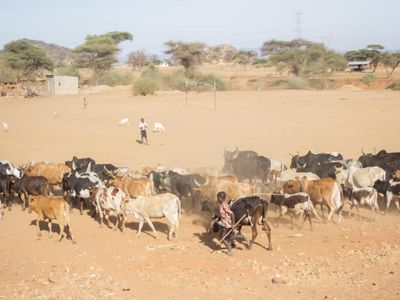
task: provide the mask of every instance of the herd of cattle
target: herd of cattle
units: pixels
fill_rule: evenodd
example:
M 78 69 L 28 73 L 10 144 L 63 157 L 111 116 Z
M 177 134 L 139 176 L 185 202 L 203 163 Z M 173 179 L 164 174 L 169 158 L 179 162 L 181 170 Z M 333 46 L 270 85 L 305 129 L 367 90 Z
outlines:
M 65 236 L 74 241 L 68 215 L 75 206 L 82 214 L 85 207 L 93 218 L 99 217 L 100 227 L 105 220 L 108 226 L 123 231 L 129 213 L 139 220 L 138 236 L 143 225 L 147 221 L 157 238 L 157 233 L 152 223 L 152 218 L 166 218 L 170 226 L 168 238 L 178 237 L 182 202 L 187 211 L 198 210 L 214 210 L 216 193 L 222 190 L 226 193 L 236 220 L 240 220 L 237 228 L 240 235 L 241 226 L 250 226 L 252 230 L 252 238 L 248 245 L 251 247 L 257 235 L 257 224 L 262 224 L 267 233 L 269 246 L 271 250 L 271 229 L 266 215 L 271 204 L 276 205 L 280 213 L 276 223 L 279 227 L 279 220 L 286 212 L 290 215 L 293 228 L 293 217 L 298 214 L 304 217 L 303 223 L 308 219 L 312 230 L 312 216 L 327 223 L 336 213 L 340 222 L 344 204 L 349 203 L 351 208 L 356 207 L 359 215 L 358 205 L 367 205 L 375 214 L 382 208 L 386 211 L 394 201 L 399 210 L 400 191 L 400 153 L 389 153 L 383 150 L 375 154 L 364 154 L 356 160 L 352 159 L 345 160 L 340 153 L 315 153 L 310 151 L 305 155 L 292 155 L 290 168 L 286 167 L 283 161 L 264 157 L 253 151 L 241 151 L 237 148 L 233 151 L 224 151 L 225 163 L 221 172 L 210 168 L 201 168 L 191 171 L 180 168 L 168 168 L 160 166 L 153 168 L 144 168 L 140 173 L 127 167 L 117 167 L 112 164 L 97 164 L 93 158 L 74 158 L 70 161 L 57 164 L 53 163 L 33 162 L 17 167 L 7 160 L 0 161 L 0 218 L 4 217 L 5 208 L 11 209 L 14 200 L 20 201 L 23 209 L 29 208 L 37 214 L 37 228 L 40 236 L 39 222 L 45 219 L 49 221 L 49 231 L 51 236 L 51 223 L 54 219 L 60 225 L 60 240 Z M 319 206 L 322 214 L 322 219 L 315 209 Z M 328 208 L 328 217 L 324 215 L 324 208 Z

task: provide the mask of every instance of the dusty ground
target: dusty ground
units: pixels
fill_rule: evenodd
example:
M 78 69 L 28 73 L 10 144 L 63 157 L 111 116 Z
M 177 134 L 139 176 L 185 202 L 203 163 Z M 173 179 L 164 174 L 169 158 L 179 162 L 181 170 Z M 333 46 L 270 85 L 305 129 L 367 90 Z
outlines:
M 248 296 L 257 299 L 311 298 L 364 299 L 376 298 L 399 299 L 400 259 L 400 216 L 394 213 L 387 216 L 379 215 L 375 223 L 369 222 L 370 211 L 362 210 L 363 220 L 359 221 L 346 213 L 342 224 L 316 224 L 313 233 L 307 227 L 291 231 L 287 222 L 277 228 L 273 227 L 273 252 L 266 251 L 266 237 L 264 231 L 260 234 L 252 251 L 246 251 L 244 245 L 240 245 L 233 258 L 227 257 L 222 250 L 210 253 L 212 249 L 218 249 L 208 236 L 203 235 L 207 215 L 183 216 L 179 240 L 175 242 L 167 242 L 164 222 L 155 223 L 162 239 L 155 241 L 146 225 L 144 235 L 139 238 L 134 237 L 137 224 L 133 218 L 124 235 L 107 228 L 102 229 L 87 215 L 80 216 L 75 209 L 70 221 L 78 244 L 65 241 L 58 243 L 44 236 L 38 241 L 35 233 L 34 216 L 15 206 L 11 212 L 6 211 L 5 220 L 0 222 L 0 298 L 78 299 L 109 298 L 227 299 L 236 299 Z M 89 104 L 86 110 L 82 109 L 83 96 L 47 98 L 31 100 L 0 100 L 0 120 L 9 123 L 9 132 L 0 131 L 0 159 L 8 159 L 18 164 L 33 160 L 63 161 L 75 155 L 93 157 L 99 162 L 107 162 L 138 168 L 159 163 L 170 166 L 192 167 L 209 166 L 221 168 L 224 146 L 255 150 L 267 156 L 281 158 L 289 162 L 289 152 L 322 151 L 340 151 L 347 157 L 359 157 L 361 147 L 369 151 L 384 148 L 390 151 L 400 151 L 399 93 L 387 91 L 363 91 L 349 86 L 335 91 L 295 91 L 279 90 L 260 92 L 226 92 L 217 94 L 217 110 L 213 111 L 213 98 L 211 93 L 190 94 L 186 108 L 184 94 L 177 92 L 165 92 L 149 97 L 133 97 L 127 88 L 118 88 L 95 94 L 86 94 Z M 161 121 L 168 131 L 164 134 L 149 134 L 150 146 L 144 146 L 135 142 L 138 137 L 137 122 L 143 115 L 151 125 L 155 121 Z M 130 127 L 118 127 L 117 122 L 124 117 L 130 117 Z M 271 279 L 279 275 L 285 284 L 272 284 Z M 273 210 L 270 215 L 273 222 L 276 214 Z M 56 110 L 59 118 L 52 118 Z

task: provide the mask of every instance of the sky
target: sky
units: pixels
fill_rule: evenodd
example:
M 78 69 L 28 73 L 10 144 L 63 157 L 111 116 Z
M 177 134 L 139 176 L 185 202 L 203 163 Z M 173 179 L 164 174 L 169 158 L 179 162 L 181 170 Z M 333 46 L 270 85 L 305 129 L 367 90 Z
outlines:
M 371 43 L 378 43 L 391 50 L 400 50 L 400 0 L 337 0 L 333 1 L 319 0 L 192 0 L 67 0 L 62 1 L 46 0 L 0 0 L 0 48 L 10 41 L 25 38 L 41 40 L 72 48 L 82 44 L 87 34 L 100 34 L 115 30 L 132 32 L 134 40 L 121 43 L 120 60 L 124 60 L 128 53 L 135 50 L 144 49 L 149 53 L 163 56 L 164 42 L 170 40 L 199 41 L 211 45 L 227 43 L 241 49 L 259 50 L 264 41 L 271 39 L 287 40 L 294 38 L 300 33 L 301 37 L 318 42 L 324 42 L 328 47 L 341 52 L 362 48 Z M 301 13 L 300 18 L 296 17 L 296 13 Z

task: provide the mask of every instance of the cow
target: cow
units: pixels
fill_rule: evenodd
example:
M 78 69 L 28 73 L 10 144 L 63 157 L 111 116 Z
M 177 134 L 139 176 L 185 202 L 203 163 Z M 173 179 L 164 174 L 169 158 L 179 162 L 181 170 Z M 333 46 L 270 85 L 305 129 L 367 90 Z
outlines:
M 6 175 L 0 174 L 0 194 L 3 194 L 4 200 L 4 206 L 9 208 L 10 211 L 11 207 L 11 202 L 12 198 L 11 185 L 15 182 L 17 178 L 15 176 L 11 175 Z M 1 205 L 1 200 L 0 203 Z
M 203 210 L 212 210 L 216 200 L 216 195 L 218 191 L 223 191 L 226 193 L 228 201 L 252 195 L 256 193 L 255 187 L 245 182 L 238 182 L 236 177 L 232 175 L 226 175 L 224 176 L 217 176 L 219 177 L 211 176 L 207 176 L 207 184 L 201 185 L 197 190 L 196 197 L 200 199 L 201 205 Z
M 166 218 L 170 224 L 170 229 L 168 235 L 168 239 L 175 238 L 176 240 L 178 236 L 181 208 L 180 200 L 177 196 L 170 193 L 164 193 L 149 197 L 139 196 L 135 199 L 130 199 L 124 202 L 122 209 L 125 217 L 129 213 L 133 215 L 134 217 L 139 219 L 139 225 L 136 237 L 140 235 L 144 223 L 147 222 L 153 231 L 156 239 L 159 237 L 150 218 Z
M 165 133 L 163 132 L 165 132 L 165 128 L 164 128 L 163 124 L 159 123 L 160 122 L 155 122 L 153 128 L 153 132 Z
M 313 213 L 317 218 L 317 219 L 321 221 L 320 217 L 315 210 L 309 195 L 305 193 L 300 192 L 293 194 L 271 194 L 271 203 L 277 205 L 279 208 L 279 215 L 276 222 L 279 227 L 279 221 L 282 216 L 287 212 L 289 213 L 291 220 L 291 228 L 293 231 L 294 223 L 293 215 L 304 215 L 303 225 L 308 218 L 310 225 L 310 230 L 312 230 L 312 226 L 311 213 Z
M 267 201 L 257 196 L 251 196 L 247 197 L 240 198 L 230 203 L 230 208 L 235 216 L 235 220 L 239 223 L 237 227 L 238 231 L 238 236 L 243 237 L 246 241 L 246 238 L 241 234 L 241 230 L 243 226 L 250 226 L 252 230 L 252 237 L 248 245 L 248 250 L 252 249 L 252 247 L 258 234 L 257 229 L 257 224 L 261 218 L 261 224 L 266 232 L 268 240 L 268 250 L 272 250 L 271 232 L 271 228 L 267 219 L 267 216 L 269 205 Z
M 5 175 L 12 175 L 18 178 L 21 178 L 22 176 L 22 172 L 17 168 L 9 161 L 5 160 L 0 160 L 0 174 Z
M 304 192 L 309 194 L 310 198 L 313 203 L 314 207 L 318 204 L 322 205 L 321 206 L 322 212 L 323 215 L 323 205 L 328 207 L 329 211 L 329 214 L 326 222 L 329 222 L 335 212 L 337 213 L 338 217 L 338 223 L 341 222 L 341 214 L 343 207 L 344 203 L 343 198 L 343 193 L 341 188 L 339 184 L 334 179 L 330 178 L 324 178 L 317 180 L 309 180 L 303 176 L 299 181 L 295 180 L 290 180 L 285 184 L 284 189 L 284 193 L 288 193 L 291 194 L 299 192 Z
M 296 155 L 292 155 L 291 163 L 290 168 L 295 169 L 299 172 L 311 172 L 316 173 L 312 171 L 315 167 L 320 165 L 333 163 L 333 161 L 339 160 L 343 160 L 343 156 L 339 153 L 335 152 L 327 153 L 316 153 L 311 150 L 304 156 Z M 322 178 L 317 172 L 316 174 Z
M 247 180 L 252 181 L 256 179 L 260 179 L 263 183 L 267 183 L 268 176 L 271 165 L 271 161 L 266 157 L 257 155 L 257 153 L 253 151 L 244 151 L 240 152 L 237 148 L 233 153 L 228 151 L 228 154 L 225 150 L 225 163 L 223 167 L 222 172 L 235 175 L 239 181 Z
M 386 199 L 386 212 L 387 212 L 392 200 L 394 199 L 397 208 L 400 209 L 399 200 L 400 202 L 400 182 L 396 182 L 392 180 L 388 181 L 378 180 L 374 183 L 374 188 L 381 194 L 385 195 Z
M 104 217 L 107 221 L 107 225 L 111 224 L 109 217 L 111 211 L 115 212 L 116 216 L 117 216 L 117 220 L 115 225 L 113 225 L 113 229 L 116 230 L 119 222 L 122 215 L 122 206 L 123 202 L 129 200 L 126 194 L 119 188 L 113 187 L 108 188 L 95 188 L 91 190 L 91 199 L 94 206 L 96 210 L 99 214 L 99 223 L 101 228 Z M 121 225 L 121 231 L 123 228 Z
M 336 172 L 336 180 L 343 186 L 347 189 L 350 189 L 372 187 L 377 180 L 386 180 L 386 171 L 379 167 L 367 167 L 363 168 L 351 167 L 347 169 L 338 169 Z
M 192 201 L 191 205 L 191 209 L 197 208 L 196 200 L 194 196 L 195 194 L 195 190 L 199 188 L 203 185 L 207 185 L 208 183 L 207 178 L 204 177 L 198 174 L 181 175 L 172 171 L 167 171 L 169 172 L 164 173 L 161 179 L 162 189 L 165 189 L 176 195 L 182 199 L 183 198 L 191 197 Z
M 67 197 L 71 197 L 75 199 L 75 200 L 79 200 L 79 204 L 80 214 L 83 215 L 83 206 L 84 200 L 90 198 L 90 192 L 92 188 L 98 188 L 105 187 L 104 182 L 99 178 L 97 174 L 92 172 L 78 173 L 73 171 L 73 172 L 65 174 L 63 178 L 62 184 L 63 190 L 66 196 Z M 72 210 L 72 204 L 71 206 L 71 212 Z
M 287 168 L 282 160 L 278 159 L 275 159 L 271 158 L 270 160 L 271 164 L 269 174 L 269 178 L 271 182 L 275 182 L 280 178 L 282 174 Z
M 61 163 L 58 164 L 50 163 L 39 162 L 32 166 L 28 166 L 26 172 L 27 176 L 41 176 L 45 177 L 48 181 L 50 185 L 60 185 L 62 181 L 63 175 L 71 171 L 71 169 L 67 166 Z
M 28 176 L 24 175 L 22 178 L 18 179 L 11 183 L 10 189 L 12 193 L 17 193 L 22 203 L 22 209 L 25 210 L 28 204 L 28 196 L 31 195 L 35 195 L 35 196 L 39 195 L 50 196 L 50 188 L 48 180 L 42 176 Z M 24 197 L 21 196 L 24 195 Z
M 111 180 L 110 183 L 111 185 L 119 188 L 126 193 L 129 197 L 134 198 L 138 197 L 139 196 L 151 196 L 153 193 L 153 187 L 152 183 L 150 179 L 144 177 L 140 178 L 133 178 L 125 177 L 123 178 L 116 178 Z
M 162 176 L 164 176 L 160 173 L 155 171 L 151 171 L 145 176 L 148 177 L 152 182 L 152 184 L 154 188 L 156 193 L 160 193 L 164 191 L 162 184 Z
M 75 242 L 73 238 L 72 233 L 69 221 L 69 206 L 67 202 L 61 197 L 52 197 L 40 195 L 38 196 L 29 195 L 29 210 L 34 212 L 37 214 L 36 225 L 39 238 L 41 235 L 39 222 L 42 220 L 48 219 L 49 237 L 50 239 L 52 236 L 52 220 L 56 220 L 60 228 L 60 237 L 58 241 L 61 241 L 64 236 L 64 229 L 67 233 L 66 238 L 70 237 L 70 238 L 74 244 Z
M 363 167 L 371 167 L 376 166 L 380 167 L 385 170 L 387 174 L 387 178 L 392 178 L 393 174 L 395 174 L 396 170 L 400 170 L 400 152 L 395 152 L 389 153 L 384 150 L 380 150 L 377 154 L 365 154 L 362 150 L 362 155 L 358 159 L 361 163 Z
M 71 161 L 65 161 L 65 165 L 66 165 L 71 168 L 71 170 L 75 171 L 79 173 L 82 173 L 86 171 L 90 171 L 91 170 L 91 166 L 93 166 L 96 164 L 94 159 L 88 158 L 82 158 L 78 159 L 75 155 Z
M 97 174 L 102 181 L 106 181 L 111 179 L 112 178 L 115 171 L 119 169 L 118 168 L 112 164 L 97 164 L 93 165 L 89 165 L 91 166 L 90 171 L 91 171 Z
M 396 170 L 395 174 L 393 176 L 393 180 L 396 181 L 400 181 L 400 170 Z
M 365 205 L 371 208 L 371 211 L 375 213 L 374 222 L 376 219 L 376 217 L 379 210 L 378 201 L 378 193 L 376 189 L 372 187 L 364 187 L 362 188 L 354 188 L 351 192 L 350 200 L 351 204 L 351 208 L 356 207 L 358 215 L 359 220 L 360 218 L 359 205 Z

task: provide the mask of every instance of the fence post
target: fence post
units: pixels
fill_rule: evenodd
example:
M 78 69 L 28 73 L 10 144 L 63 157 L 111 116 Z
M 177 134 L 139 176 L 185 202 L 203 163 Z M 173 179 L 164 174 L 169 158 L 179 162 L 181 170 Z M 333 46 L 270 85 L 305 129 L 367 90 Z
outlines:
M 213 84 L 214 94 L 214 109 L 216 112 L 216 84 L 215 80 Z

